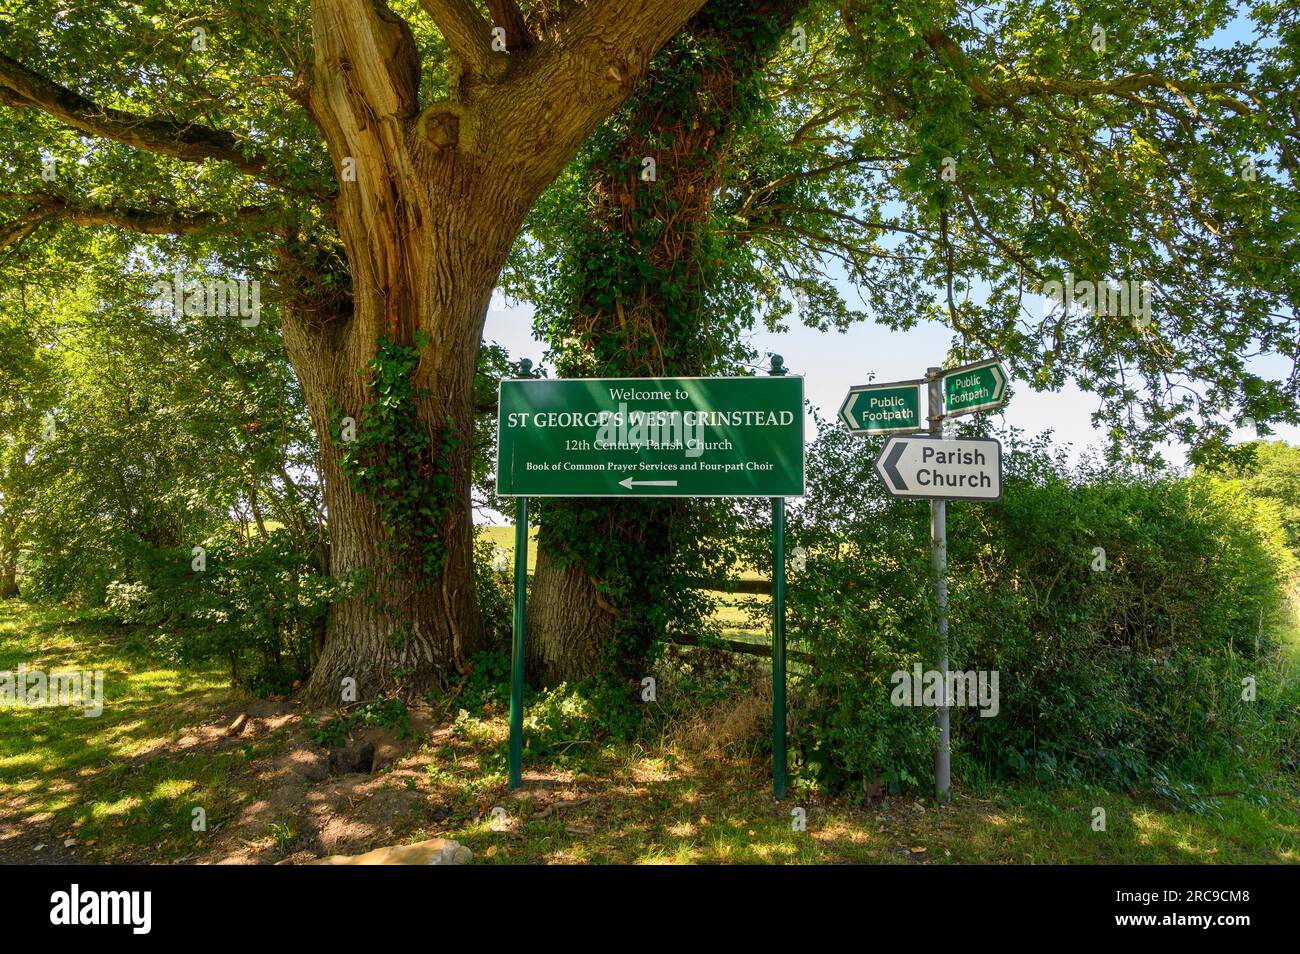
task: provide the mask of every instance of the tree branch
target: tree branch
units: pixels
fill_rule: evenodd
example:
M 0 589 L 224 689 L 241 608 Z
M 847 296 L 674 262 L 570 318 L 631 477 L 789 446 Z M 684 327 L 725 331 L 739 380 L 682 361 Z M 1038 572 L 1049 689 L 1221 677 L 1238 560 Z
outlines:
M 1240 115 L 1251 115 L 1251 107 L 1229 93 L 1240 93 L 1258 102 L 1248 88 L 1239 84 L 1221 83 L 1205 83 L 1179 80 L 1151 71 L 1137 72 L 1107 80 L 1090 80 L 1027 76 L 1017 77 L 998 83 L 990 83 L 980 77 L 961 46 L 950 37 L 937 30 L 924 33 L 925 41 L 935 53 L 951 61 L 965 77 L 975 95 L 976 103 L 984 107 L 1009 105 L 1028 95 L 1084 97 L 1100 95 L 1124 96 L 1153 88 L 1163 89 L 1180 95 L 1185 101 L 1188 94 L 1201 95 L 1218 101 Z
M 654 55 L 703 5 L 704 0 L 591 0 L 554 24 L 547 39 L 520 56 L 504 79 L 480 105 L 489 114 L 482 127 L 496 130 L 495 149 L 514 158 L 505 160 L 519 167 L 521 194 L 530 202 L 560 171 L 599 123 L 630 94 Z M 527 164 L 517 162 L 521 155 L 530 156 Z
M 164 235 L 190 235 L 207 228 L 236 223 L 246 224 L 263 219 L 267 211 L 262 207 L 244 207 L 229 215 L 216 215 L 204 212 L 191 213 L 173 209 L 152 209 L 103 207 L 73 202 L 60 196 L 32 194 L 0 193 L 0 199 L 21 199 L 32 203 L 12 222 L 0 227 L 0 248 L 16 244 L 46 222 L 58 220 L 83 227 L 108 226 L 143 234 Z
M 229 162 L 248 175 L 278 186 L 285 185 L 278 177 L 268 172 L 266 157 L 255 153 L 245 154 L 237 137 L 230 133 L 201 125 L 146 117 L 104 106 L 35 72 L 0 52 L 0 105 L 41 110 L 81 132 L 190 162 L 200 162 L 210 159 Z
M 0 249 L 17 246 L 50 218 L 50 213 L 41 207 L 37 206 L 28 209 L 12 221 L 0 226 Z
M 1041 77 L 1020 77 L 986 87 L 985 98 L 988 105 L 1006 103 L 1029 94 L 1060 96 L 1122 95 L 1136 93 L 1152 88 L 1163 89 L 1179 94 L 1190 107 L 1185 95 L 1194 94 L 1218 101 L 1233 111 L 1243 115 L 1250 115 L 1251 107 L 1230 94 L 1237 89 L 1229 84 L 1187 82 L 1176 80 L 1153 72 L 1129 73 L 1112 80 L 1076 80 Z
M 483 76 L 491 75 L 493 59 L 497 58 L 491 47 L 491 28 L 470 0 L 420 0 L 421 5 L 433 20 L 447 42 L 453 54 L 463 60 L 476 75 Z M 509 27 L 502 23 L 506 27 L 509 40 Z

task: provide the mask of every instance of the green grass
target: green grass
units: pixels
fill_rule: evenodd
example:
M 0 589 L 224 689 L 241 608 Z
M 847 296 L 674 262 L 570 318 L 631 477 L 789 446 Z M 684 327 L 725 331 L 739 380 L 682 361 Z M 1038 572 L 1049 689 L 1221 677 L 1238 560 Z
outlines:
M 513 566 L 516 531 L 514 526 L 495 526 L 483 525 L 476 527 L 477 532 L 484 536 L 504 552 L 509 565 Z M 535 569 L 537 545 L 537 527 L 529 528 L 528 569 L 530 573 Z
M 454 701 L 444 722 L 421 737 L 385 785 L 416 793 L 427 810 L 371 846 L 449 836 L 472 848 L 478 863 L 1083 863 L 1300 863 L 1300 800 L 1293 776 L 1261 777 L 1252 792 L 1214 800 L 1214 811 L 1200 815 L 1096 787 L 1011 785 L 973 782 L 959 762 L 954 805 L 940 809 L 923 797 L 895 797 L 869 807 L 795 788 L 785 804 L 770 798 L 770 765 L 751 741 L 718 753 L 700 750 L 698 739 L 717 735 L 709 722 L 693 734 L 679 730 L 685 723 L 664 722 L 662 737 L 633 743 L 551 740 L 545 757 L 536 748 L 547 741 L 532 734 L 525 755 L 525 788 L 512 796 L 505 778 L 506 715 L 503 706 L 458 715 Z M 279 752 L 274 735 L 245 746 L 189 745 L 197 726 L 225 717 L 237 701 L 221 668 L 183 669 L 140 650 L 129 632 L 85 617 L 9 602 L 0 604 L 0 670 L 22 663 L 47 668 L 105 669 L 106 707 L 100 718 L 85 718 L 73 709 L 0 709 L 0 834 L 38 830 L 43 838 L 76 838 L 81 859 L 99 862 L 209 860 L 190 830 L 191 807 L 205 805 L 213 829 L 255 798 L 255 768 L 271 765 Z M 268 861 L 302 849 L 298 817 L 286 807 L 269 830 Z M 1093 808 L 1106 809 L 1107 831 L 1092 831 Z M 491 808 L 506 808 L 504 830 L 494 830 Z M 556 799 L 582 802 L 538 818 Z M 792 828 L 793 808 L 806 811 L 806 831 Z
M 99 717 L 87 717 L 75 708 L 0 708 L 0 804 L 11 819 L 17 814 L 48 820 L 50 831 L 58 838 L 76 838 L 82 855 L 92 860 L 178 854 L 191 847 L 191 807 L 206 806 L 209 826 L 220 819 L 219 805 L 228 803 L 231 770 L 248 757 L 241 751 L 207 754 L 169 750 L 188 728 L 229 701 L 228 675 L 222 667 L 182 669 L 137 649 L 121 630 L 60 611 L 37 609 L 15 601 L 0 602 L 0 670 L 14 670 L 19 663 L 46 670 L 104 670 L 104 709 Z
M 679 812 L 681 822 L 654 825 L 646 842 L 630 853 L 621 834 L 603 854 L 607 861 L 741 862 L 790 861 L 806 863 L 871 862 L 1137 864 L 1296 862 L 1299 858 L 1295 826 L 1279 831 L 1277 820 L 1252 812 L 1237 812 L 1212 824 L 1190 816 L 1173 819 L 1127 799 L 1106 799 L 1111 806 L 1108 832 L 1093 832 L 1089 823 L 1091 807 L 1070 794 L 1013 791 L 990 798 L 962 795 L 951 809 L 919 811 L 923 804 L 902 799 L 871 813 L 853 813 L 814 806 L 807 817 L 808 832 L 796 833 L 781 813 L 756 815 L 752 805 L 739 805 L 712 821 L 703 816 L 697 826 L 688 812 Z M 528 860 L 544 860 L 540 853 Z
M 613 744 L 560 763 L 566 767 L 552 770 L 544 760 L 525 760 L 525 779 L 541 790 L 562 788 L 591 800 L 538 823 L 527 820 L 541 806 L 534 795 L 511 801 L 504 788 L 505 777 L 482 764 L 486 742 L 504 743 L 505 722 L 497 717 L 463 727 L 458 741 L 440 746 L 433 764 L 436 798 L 502 805 L 508 812 L 505 830 L 494 830 L 489 815 L 444 833 L 470 847 L 478 860 L 491 863 L 1059 863 L 1164 864 L 1187 863 L 1294 863 L 1300 860 L 1300 829 L 1295 802 L 1268 807 L 1243 799 L 1224 799 L 1214 817 L 1177 812 L 1102 790 L 1002 786 L 960 790 L 951 806 L 941 809 L 921 797 L 891 798 L 869 809 L 838 800 L 794 794 L 782 805 L 770 798 L 770 777 L 763 761 L 711 760 L 668 746 L 647 752 Z M 1093 807 L 1106 808 L 1106 832 L 1093 831 Z M 790 811 L 798 806 L 806 812 L 806 831 L 795 831 Z

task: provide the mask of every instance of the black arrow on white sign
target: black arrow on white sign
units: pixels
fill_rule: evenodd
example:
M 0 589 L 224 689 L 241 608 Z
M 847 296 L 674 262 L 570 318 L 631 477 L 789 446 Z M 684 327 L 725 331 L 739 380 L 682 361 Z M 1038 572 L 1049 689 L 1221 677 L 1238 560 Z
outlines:
M 927 436 L 898 436 L 887 440 L 874 466 L 888 493 L 896 497 L 922 499 L 959 499 L 996 500 L 1002 495 L 1002 456 L 1000 443 L 994 439 L 976 438 L 946 440 Z
M 891 440 L 892 448 L 887 448 L 881 457 L 882 465 L 885 474 L 887 486 L 892 485 L 896 487 L 906 487 L 906 483 L 897 468 L 899 460 L 906 449 L 907 445 L 901 441 L 895 442 Z

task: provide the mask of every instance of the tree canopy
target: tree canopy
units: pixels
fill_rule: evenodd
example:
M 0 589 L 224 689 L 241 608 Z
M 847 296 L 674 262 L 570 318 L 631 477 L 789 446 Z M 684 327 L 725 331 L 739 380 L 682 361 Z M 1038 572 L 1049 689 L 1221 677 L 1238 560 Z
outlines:
M 17 4 L 0 17 L 0 261 L 6 378 L 23 396 L 6 400 L 2 555 L 23 546 L 37 524 L 18 485 L 33 472 L 72 474 L 113 450 L 132 479 L 112 492 L 87 484 L 57 501 L 178 546 L 199 530 L 184 514 L 283 510 L 334 576 L 358 583 L 335 609 L 314 691 L 323 700 L 354 672 L 370 692 L 416 671 L 426 683 L 460 667 L 480 642 L 470 543 L 471 484 L 485 464 L 484 371 L 505 369 L 508 356 L 480 349 L 483 319 L 495 285 L 538 306 L 538 328 L 560 373 L 707 373 L 752 365 L 749 330 L 796 321 L 831 329 L 871 320 L 900 332 L 933 318 L 953 329 L 952 361 L 997 355 L 1032 389 L 1077 384 L 1094 395 L 1114 452 L 1148 454 L 1163 440 L 1185 442 L 1198 462 L 1224 456 L 1234 427 L 1300 423 L 1296 297 L 1297 22 L 1294 8 L 1270 2 L 955 3 L 948 0 L 525 2 L 510 0 L 239 0 L 223 7 L 110 1 L 86 9 Z M 39 438 L 52 415 L 56 440 Z

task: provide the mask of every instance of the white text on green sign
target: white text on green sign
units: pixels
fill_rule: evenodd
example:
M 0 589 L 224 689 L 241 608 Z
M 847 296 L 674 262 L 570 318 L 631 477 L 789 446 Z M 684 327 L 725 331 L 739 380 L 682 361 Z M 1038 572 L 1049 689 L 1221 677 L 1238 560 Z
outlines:
M 499 398 L 497 482 L 499 494 L 510 496 L 800 496 L 803 492 L 803 378 L 774 376 L 747 378 L 663 378 L 525 380 L 502 381 Z
M 944 414 L 955 415 L 996 409 L 1005 402 L 1007 378 L 1005 371 L 997 361 L 956 369 L 947 373 L 944 378 Z
M 855 433 L 880 434 L 917 431 L 922 428 L 918 382 L 905 382 L 852 387 L 841 408 L 840 416 L 848 428 Z

